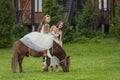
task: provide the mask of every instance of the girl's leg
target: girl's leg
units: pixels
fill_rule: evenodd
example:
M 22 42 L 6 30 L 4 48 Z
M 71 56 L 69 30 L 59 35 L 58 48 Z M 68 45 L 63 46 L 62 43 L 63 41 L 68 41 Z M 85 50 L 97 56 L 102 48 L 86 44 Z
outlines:
M 50 72 L 53 72 L 54 71 L 53 64 L 53 57 L 51 57 L 50 60 Z
M 55 73 L 56 72 L 58 72 L 58 65 L 56 65 Z
M 53 72 L 54 70 L 53 66 L 50 66 L 50 72 Z

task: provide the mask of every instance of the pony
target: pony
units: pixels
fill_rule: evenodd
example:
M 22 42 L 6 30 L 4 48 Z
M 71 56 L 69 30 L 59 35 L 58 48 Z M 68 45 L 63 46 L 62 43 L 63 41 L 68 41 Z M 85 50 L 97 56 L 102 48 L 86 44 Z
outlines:
M 32 49 L 23 44 L 19 39 L 18 41 L 14 42 L 12 50 L 13 50 L 12 57 L 12 61 L 11 66 L 13 74 L 14 73 L 16 73 L 17 65 L 18 62 L 19 64 L 19 72 L 22 73 L 23 72 L 22 63 L 23 60 L 25 56 L 29 57 L 29 55 L 34 57 L 38 57 L 47 56 L 47 51 L 48 50 L 41 51 L 39 52 Z M 50 54 L 53 56 L 55 56 L 59 59 L 60 63 L 59 63 L 62 68 L 63 72 L 69 72 L 70 60 L 70 58 L 66 53 L 61 46 L 54 41 L 53 44 L 52 48 L 50 48 Z M 43 69 L 43 71 L 44 71 L 48 72 L 48 68 L 50 64 L 50 59 L 47 57 L 46 61 L 46 65 Z

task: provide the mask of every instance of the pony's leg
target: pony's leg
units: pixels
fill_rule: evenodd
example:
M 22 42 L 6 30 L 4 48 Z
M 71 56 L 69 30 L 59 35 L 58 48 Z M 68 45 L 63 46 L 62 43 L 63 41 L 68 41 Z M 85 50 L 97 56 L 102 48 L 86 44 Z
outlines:
M 50 64 L 50 57 L 49 59 L 46 55 L 46 62 L 45 66 L 41 69 L 41 72 L 48 72 L 48 68 Z
M 18 57 L 19 69 L 20 74 L 22 72 L 23 72 L 22 64 L 23 58 L 24 57 Z

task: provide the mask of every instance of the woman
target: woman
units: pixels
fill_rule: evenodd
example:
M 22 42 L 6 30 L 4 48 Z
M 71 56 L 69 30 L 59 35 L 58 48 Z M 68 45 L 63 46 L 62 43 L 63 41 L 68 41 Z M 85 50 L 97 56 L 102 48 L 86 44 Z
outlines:
M 56 26 L 52 26 L 50 30 L 50 31 L 54 37 L 54 39 L 62 48 L 63 40 L 63 28 L 64 24 L 61 20 L 60 22 L 58 22 Z
M 63 31 L 64 23 L 65 22 L 61 21 L 57 23 L 56 27 L 58 28 L 58 32 L 59 36 L 58 38 L 60 46 L 62 47 L 63 41 Z
M 63 28 L 64 24 L 61 20 L 60 22 L 58 22 L 56 26 L 52 26 L 50 30 L 52 34 L 54 37 L 54 41 L 60 45 L 62 48 L 63 40 Z M 53 56 L 50 58 L 50 72 L 53 72 L 54 70 L 53 66 L 56 65 L 56 69 L 55 72 L 58 72 L 59 59 L 58 61 L 57 57 Z

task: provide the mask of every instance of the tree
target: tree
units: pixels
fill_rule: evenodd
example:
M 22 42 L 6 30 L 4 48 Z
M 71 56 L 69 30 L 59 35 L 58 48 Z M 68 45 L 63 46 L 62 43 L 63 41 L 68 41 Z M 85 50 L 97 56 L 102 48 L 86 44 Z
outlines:
M 43 4 L 44 2 L 43 7 L 43 14 L 46 15 L 47 14 L 51 16 L 51 23 L 49 24 L 54 25 L 59 21 L 62 20 L 64 20 L 63 17 L 64 16 L 60 13 L 63 11 L 63 6 L 58 4 L 56 1 L 57 0 L 43 0 Z
M 115 16 L 113 20 L 112 26 L 110 28 L 110 34 L 115 37 L 120 38 L 120 1 L 118 0 L 117 1 L 117 5 L 115 9 Z
M 75 20 L 77 29 L 76 27 L 76 31 L 80 34 L 78 35 L 83 36 L 90 38 L 95 36 L 96 35 L 95 31 L 94 22 L 96 19 L 100 17 L 100 12 L 98 12 L 98 10 L 92 5 L 91 1 L 88 0 L 83 6 L 83 8 L 82 12 L 78 12 L 78 15 L 77 13 Z
M 11 32 L 12 26 L 14 22 L 14 9 L 12 5 L 11 0 L 0 0 L 0 48 L 4 48 L 10 46 L 7 44 L 10 44 L 12 40 L 11 36 Z
M 64 21 L 64 39 L 63 37 L 64 41 L 65 42 L 70 42 L 73 38 L 72 39 L 73 35 L 73 28 L 74 27 L 70 26 L 70 24 L 66 21 L 65 16 L 63 12 L 63 6 L 58 4 L 56 1 L 57 0 L 43 0 L 43 4 L 44 2 L 43 7 L 43 14 L 46 15 L 47 14 L 51 16 L 51 20 L 50 25 L 56 25 L 58 21 Z

